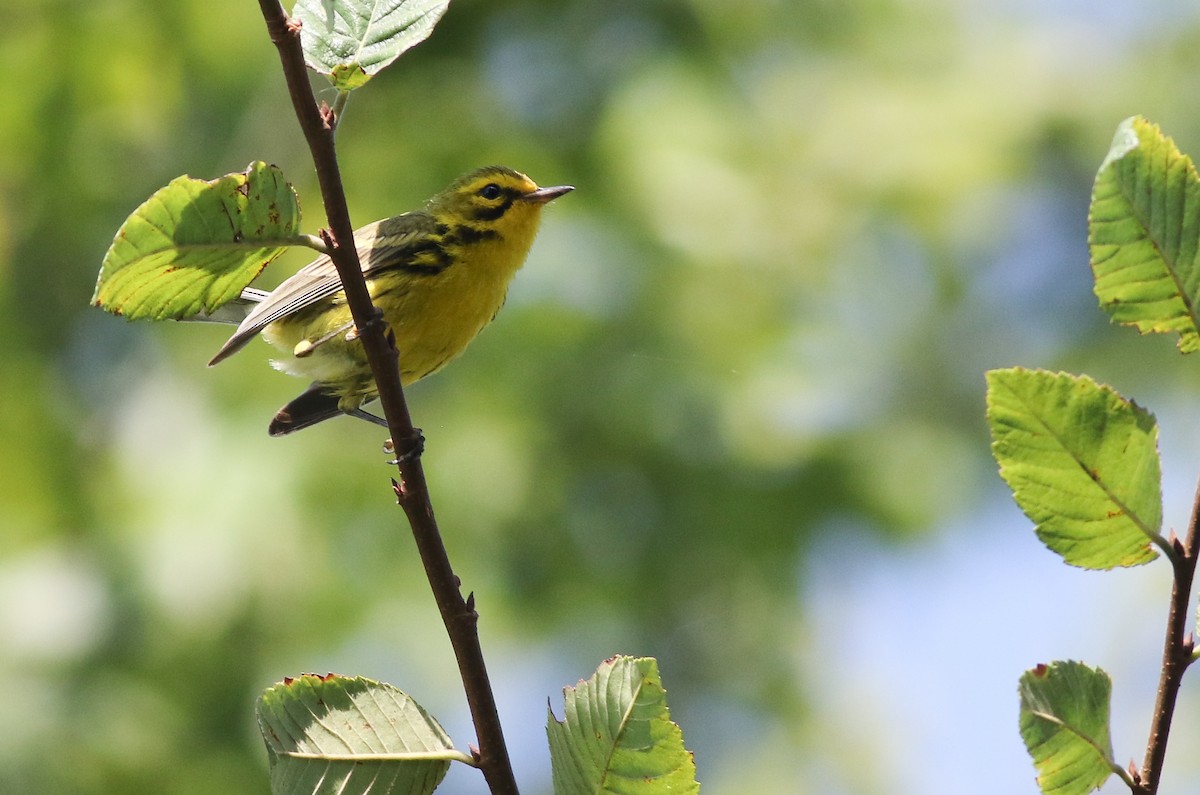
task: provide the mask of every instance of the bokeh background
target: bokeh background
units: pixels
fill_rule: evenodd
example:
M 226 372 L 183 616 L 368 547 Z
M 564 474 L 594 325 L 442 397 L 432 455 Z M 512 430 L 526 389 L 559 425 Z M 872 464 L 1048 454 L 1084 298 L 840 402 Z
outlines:
M 356 224 L 410 209 L 462 171 L 497 161 L 578 190 L 555 205 L 499 319 L 453 367 L 409 391 L 439 515 L 458 574 L 479 599 L 482 637 L 524 792 L 549 793 L 545 706 L 614 652 L 656 656 L 706 793 L 1034 793 L 1033 771 L 1017 737 L 1016 679 L 1026 667 L 1056 658 L 1084 659 L 1113 673 L 1116 756 L 1142 758 L 1170 587 L 1165 563 L 1108 575 L 1071 570 L 1042 548 L 996 476 L 983 417 L 983 371 L 1017 364 L 1087 372 L 1155 410 L 1162 424 L 1167 523 L 1183 530 L 1200 461 L 1200 369 L 1164 340 L 1109 326 L 1090 293 L 1085 218 L 1091 180 L 1119 120 L 1138 112 L 1162 124 L 1185 151 L 1200 152 L 1200 11 L 1194 3 L 1085 0 L 658 0 L 456 2 L 433 36 L 353 97 L 338 142 Z M 39 0 L 8 6 L 0 36 L 0 673 L 0 791 L 16 793 L 265 793 L 266 763 L 251 711 L 259 691 L 288 674 L 333 671 L 390 680 L 435 712 L 462 748 L 474 739 L 449 651 L 402 516 L 391 501 L 379 429 L 344 419 L 280 440 L 265 435 L 271 413 L 304 386 L 268 368 L 262 342 L 212 371 L 203 365 L 224 339 L 224 329 L 186 324 L 131 324 L 87 306 L 102 256 L 126 214 L 179 173 L 212 179 L 260 158 L 280 165 L 299 190 L 309 232 L 324 223 L 310 166 L 256 2 Z M 1196 682 L 1186 683 L 1163 792 L 1183 792 L 1199 772 Z M 452 770 L 443 792 L 483 792 L 482 779 L 466 768 Z M 270 284 L 305 261 L 289 254 L 263 276 Z

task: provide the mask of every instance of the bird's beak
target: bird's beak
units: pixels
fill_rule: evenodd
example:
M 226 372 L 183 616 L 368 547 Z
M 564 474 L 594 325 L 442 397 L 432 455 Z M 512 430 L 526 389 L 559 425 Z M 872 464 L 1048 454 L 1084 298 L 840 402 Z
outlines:
M 573 190 L 575 186 L 554 186 L 552 187 L 540 188 L 530 193 L 524 195 L 522 198 L 527 201 L 538 204 L 545 204 Z

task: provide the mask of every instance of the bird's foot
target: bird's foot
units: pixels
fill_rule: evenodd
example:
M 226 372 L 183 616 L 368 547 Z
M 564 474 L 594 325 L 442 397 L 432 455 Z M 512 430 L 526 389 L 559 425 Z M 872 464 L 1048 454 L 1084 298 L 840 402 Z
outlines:
M 397 465 L 414 461 L 423 454 L 425 439 L 420 429 L 414 428 L 412 434 L 407 441 L 406 450 L 398 455 L 396 446 L 391 438 L 384 441 L 383 452 L 387 455 L 396 457 L 386 463 L 390 465 Z

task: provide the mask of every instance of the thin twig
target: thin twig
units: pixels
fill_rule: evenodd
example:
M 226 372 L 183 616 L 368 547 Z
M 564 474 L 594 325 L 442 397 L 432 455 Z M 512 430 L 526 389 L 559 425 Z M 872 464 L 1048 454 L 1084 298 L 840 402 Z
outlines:
M 1198 525 L 1200 525 L 1200 485 L 1198 485 L 1186 537 L 1182 543 L 1172 535 L 1171 544 L 1175 553 L 1171 558 L 1173 566 L 1173 584 L 1159 685 L 1146 755 L 1138 782 L 1132 789 L 1135 795 L 1156 795 L 1159 786 L 1171 723 L 1183 675 L 1193 659 L 1194 644 L 1191 636 L 1186 633 L 1186 621 L 1197 560 Z
M 493 795 L 514 795 L 518 792 L 479 641 L 473 597 L 464 599 L 437 527 L 420 458 L 423 441 L 413 425 L 401 387 L 398 355 L 370 298 L 360 268 L 334 145 L 331 110 L 318 107 L 310 85 L 299 36 L 299 24 L 289 18 L 277 0 L 258 0 L 271 40 L 277 47 L 296 115 L 310 148 L 324 202 L 328 224 L 327 243 L 379 390 L 379 400 L 392 437 L 395 441 L 400 478 L 394 488 L 400 505 L 405 511 L 432 590 L 455 653 L 479 744 L 478 763 Z

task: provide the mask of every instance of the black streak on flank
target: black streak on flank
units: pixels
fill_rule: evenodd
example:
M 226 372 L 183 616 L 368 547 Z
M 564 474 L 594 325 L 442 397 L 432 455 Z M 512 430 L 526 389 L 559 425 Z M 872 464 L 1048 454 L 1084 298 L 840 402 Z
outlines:
M 449 263 L 442 264 L 426 263 L 412 263 L 403 267 L 405 271 L 416 275 L 427 276 L 433 276 L 442 273 L 449 265 Z
M 378 278 L 377 274 L 391 270 L 400 270 L 417 275 L 437 275 L 452 264 L 452 258 L 439 241 L 434 239 L 425 239 L 414 244 L 402 247 L 394 261 L 381 267 L 372 268 L 371 278 Z
M 462 244 L 469 245 L 485 240 L 495 240 L 501 238 L 500 233 L 493 229 L 474 227 L 464 224 L 459 224 L 452 232 L 447 234 L 444 239 L 447 245 L 458 245 Z

